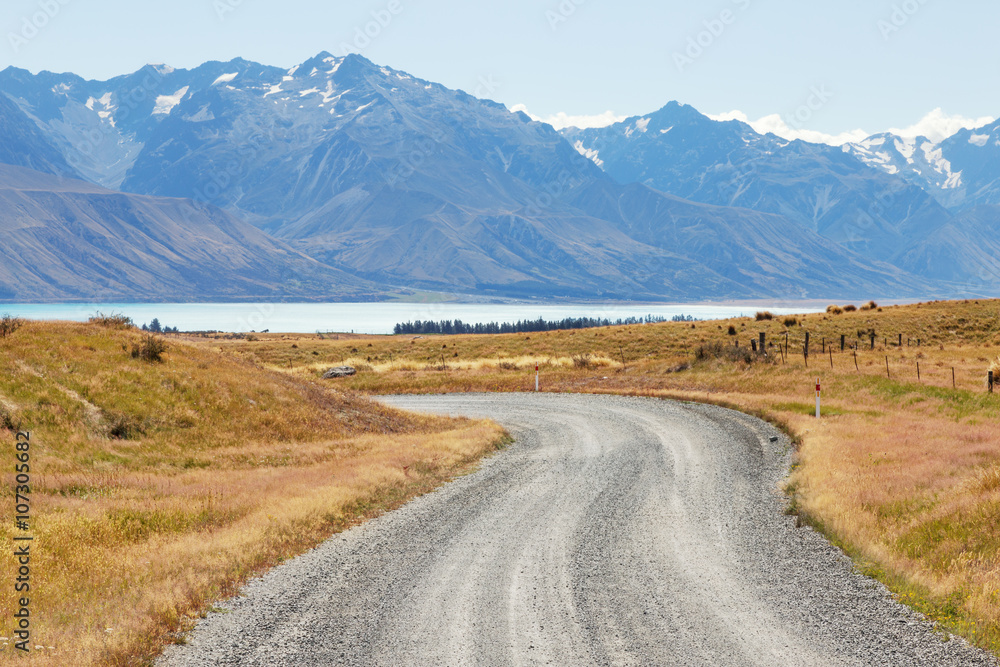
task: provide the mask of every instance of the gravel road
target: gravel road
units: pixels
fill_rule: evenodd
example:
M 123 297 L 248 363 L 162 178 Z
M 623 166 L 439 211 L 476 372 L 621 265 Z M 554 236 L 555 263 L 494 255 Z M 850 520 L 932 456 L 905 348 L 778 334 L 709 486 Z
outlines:
M 492 395 L 391 397 L 384 400 L 407 409 L 493 418 L 507 427 L 518 441 L 475 472 L 398 510 L 338 536 L 247 585 L 241 594 L 199 624 L 187 645 L 169 647 L 159 666 L 229 665 L 385 665 L 645 665 L 778 666 L 851 665 L 963 667 L 998 664 L 956 637 L 947 641 L 917 614 L 896 603 L 881 585 L 856 573 L 848 559 L 809 528 L 796 528 L 776 490 L 790 463 L 788 441 L 770 426 L 747 416 L 718 408 L 649 399 L 574 395 Z

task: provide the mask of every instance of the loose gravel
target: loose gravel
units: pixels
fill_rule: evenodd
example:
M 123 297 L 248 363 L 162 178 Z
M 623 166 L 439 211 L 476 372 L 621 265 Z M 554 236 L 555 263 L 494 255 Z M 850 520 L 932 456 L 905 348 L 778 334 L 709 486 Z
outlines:
M 759 420 L 721 408 L 648 399 L 588 395 L 496 394 L 396 397 L 384 399 L 401 408 L 494 418 L 517 438 L 512 448 L 487 460 L 479 470 L 375 520 L 337 536 L 247 585 L 240 595 L 198 624 L 187 645 L 171 646 L 157 664 L 166 667 L 212 665 L 387 665 L 545 665 L 878 666 L 997 667 L 995 659 L 958 638 L 948 637 L 895 599 L 882 585 L 857 573 L 849 559 L 810 528 L 796 528 L 778 488 L 790 465 L 791 449 L 785 436 Z

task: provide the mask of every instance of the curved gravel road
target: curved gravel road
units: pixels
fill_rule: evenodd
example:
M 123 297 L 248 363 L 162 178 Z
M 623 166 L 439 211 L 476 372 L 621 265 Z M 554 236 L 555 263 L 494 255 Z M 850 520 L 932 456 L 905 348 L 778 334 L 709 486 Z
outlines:
M 493 418 L 508 427 L 518 442 L 471 474 L 380 518 L 338 536 L 247 585 L 240 596 L 199 624 L 187 645 L 170 647 L 158 664 L 166 666 L 221 665 L 472 665 L 647 665 L 776 666 L 851 665 L 965 667 L 996 665 L 992 658 L 955 637 L 947 641 L 915 613 L 896 603 L 881 585 L 856 573 L 848 559 L 810 529 L 796 528 L 776 490 L 790 463 L 788 441 L 769 425 L 744 415 L 713 407 L 647 399 L 581 395 L 492 395 L 391 397 L 384 400 L 402 408 Z

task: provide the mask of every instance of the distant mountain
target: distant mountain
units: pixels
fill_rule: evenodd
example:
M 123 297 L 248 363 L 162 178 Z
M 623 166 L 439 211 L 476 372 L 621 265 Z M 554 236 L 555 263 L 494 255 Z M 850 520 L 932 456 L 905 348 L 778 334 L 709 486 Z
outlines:
M 963 130 L 939 143 L 934 143 L 924 137 L 905 139 L 888 133 L 872 136 L 862 142 L 846 145 L 844 149 L 874 168 L 899 176 L 921 187 L 936 198 L 940 203 L 953 211 L 965 211 L 981 205 L 1000 205 L 1000 120 L 990 125 L 974 130 Z
M 748 230 L 762 223 L 781 226 L 786 251 L 807 247 L 843 261 L 845 278 L 836 288 L 868 292 L 877 285 L 903 291 L 910 289 L 894 269 L 871 267 L 863 279 L 852 270 L 861 263 L 832 243 L 824 243 L 808 230 L 778 223 L 743 210 L 700 207 L 642 188 L 624 188 L 579 154 L 553 129 L 503 107 L 375 64 L 357 55 L 339 59 L 324 53 L 279 76 L 235 76 L 187 96 L 153 132 L 122 185 L 125 189 L 145 193 L 207 198 L 324 261 L 337 262 L 370 279 L 411 284 L 433 289 L 462 289 L 515 295 L 638 298 L 750 297 L 757 294 L 819 294 L 834 288 L 829 279 L 789 273 L 780 261 L 766 271 L 718 263 L 734 257 L 772 258 L 775 248 L 761 246 L 759 234 L 729 234 L 732 228 Z M 590 207 L 590 197 L 574 195 L 596 187 L 611 191 L 628 206 L 629 199 L 654 200 L 660 212 L 684 209 L 683 219 L 716 235 L 712 243 L 683 245 L 672 226 L 639 243 L 620 218 Z
M 685 199 L 723 206 L 737 206 L 785 216 L 805 228 L 872 259 L 891 262 L 901 247 L 919 241 L 949 221 L 951 214 L 922 189 L 884 171 L 874 170 L 837 147 L 782 139 L 772 134 L 762 135 L 740 121 L 715 122 L 689 106 L 673 103 L 648 116 L 632 118 L 605 128 L 563 130 L 563 135 L 582 153 L 620 182 L 638 182 Z
M 214 207 L 185 200 L 149 197 L 112 192 L 93 184 L 0 164 L 0 299 L 11 301 L 117 301 L 288 299 L 292 298 L 369 299 L 378 291 L 373 285 L 308 258 Z
M 238 59 L 227 63 L 209 62 L 193 70 L 177 70 L 165 65 L 148 65 L 133 73 L 104 81 L 89 81 L 75 75 L 44 72 L 34 75 L 26 70 L 10 67 L 0 72 L 0 89 L 26 113 L 80 175 L 88 180 L 106 187 L 117 189 L 152 133 L 191 92 L 209 87 L 220 77 L 229 74 L 273 75 L 283 71 Z
M 46 173 L 71 177 L 80 177 L 79 173 L 69 165 L 61 152 L 54 147 L 31 119 L 15 104 L 7 97 L 0 93 L 0 163 L 25 167 Z
M 958 213 L 948 224 L 934 232 L 923 244 L 906 248 L 897 258 L 897 264 L 906 270 L 929 278 L 934 281 L 945 281 L 952 284 L 951 294 L 955 296 L 970 296 L 995 295 L 1000 284 L 1000 205 L 981 205 Z
M 920 242 L 945 227 L 952 215 L 918 187 L 871 167 L 840 150 L 755 134 L 746 124 L 716 123 L 680 104 L 600 131 L 558 131 L 499 105 L 375 64 L 358 55 L 339 58 L 323 53 L 288 71 L 239 60 L 180 71 L 159 64 L 104 83 L 44 72 L 36 76 L 10 67 L 0 73 L 0 88 L 72 167 L 91 181 L 140 195 L 189 199 L 221 208 L 314 259 L 374 283 L 503 296 L 645 299 L 905 297 L 947 293 L 948 285 L 937 286 L 888 263 L 910 248 L 913 266 L 921 266 Z

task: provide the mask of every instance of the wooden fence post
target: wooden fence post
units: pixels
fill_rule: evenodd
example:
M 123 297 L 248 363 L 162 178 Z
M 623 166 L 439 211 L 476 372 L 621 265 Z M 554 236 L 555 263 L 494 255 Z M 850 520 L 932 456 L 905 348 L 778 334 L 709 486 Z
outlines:
M 846 339 L 846 335 L 841 334 L 841 352 L 845 352 Z

